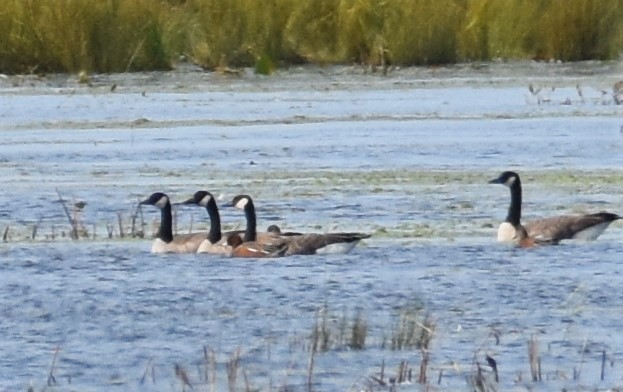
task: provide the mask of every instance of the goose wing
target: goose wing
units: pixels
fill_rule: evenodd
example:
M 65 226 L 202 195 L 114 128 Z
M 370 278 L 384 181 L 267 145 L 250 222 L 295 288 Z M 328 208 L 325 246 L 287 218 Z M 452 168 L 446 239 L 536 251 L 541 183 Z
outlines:
M 370 237 L 370 234 L 358 233 L 339 233 L 317 234 L 311 234 L 295 235 L 282 237 L 280 238 L 288 243 L 288 247 L 287 254 L 290 255 L 296 254 L 305 255 L 315 254 L 317 250 L 334 244 L 345 243 L 354 245 L 359 241 Z
M 554 241 L 560 241 L 566 239 L 578 238 L 586 230 L 589 234 L 582 237 L 589 240 L 595 240 L 611 222 L 620 218 L 618 215 L 604 212 L 599 213 L 579 215 L 564 215 L 540 219 L 529 222 L 524 226 L 531 237 L 545 241 L 549 240 Z
M 201 244 L 207 237 L 207 233 L 203 232 L 199 232 L 197 233 L 193 233 L 178 235 L 174 237 L 172 242 L 168 245 L 177 253 L 196 253 L 198 249 Z

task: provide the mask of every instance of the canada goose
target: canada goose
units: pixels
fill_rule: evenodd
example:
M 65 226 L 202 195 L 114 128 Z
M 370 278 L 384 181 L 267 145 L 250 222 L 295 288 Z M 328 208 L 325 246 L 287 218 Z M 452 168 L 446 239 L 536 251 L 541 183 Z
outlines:
M 221 229 L 220 214 L 214 196 L 209 192 L 201 190 L 196 192 L 191 198 L 181 203 L 184 205 L 196 205 L 205 207 L 210 218 L 210 230 L 207 237 L 200 245 L 197 253 L 211 253 L 216 254 L 231 255 L 232 245 L 228 243 L 228 237 L 233 234 L 237 234 L 241 235 L 245 234 L 245 230 L 238 230 L 222 233 Z M 270 243 L 275 238 L 280 235 L 269 231 L 265 232 L 255 233 L 256 240 L 264 244 Z M 231 242 L 236 243 L 235 239 Z
M 206 191 L 197 191 L 191 198 L 181 203 L 184 205 L 198 205 L 206 208 L 210 219 L 210 229 L 206 238 L 202 241 L 197 250 L 197 253 L 206 253 L 226 255 L 231 255 L 232 250 L 232 246 L 228 243 L 227 238 L 224 238 L 221 231 L 221 227 L 220 216 L 216 202 L 212 194 Z
M 551 243 L 556 244 L 565 239 L 595 240 L 612 222 L 621 218 L 616 214 L 604 212 L 590 214 L 576 215 L 563 215 L 540 219 L 529 222 L 523 225 L 528 236 L 538 243 Z M 488 183 L 502 184 L 510 188 L 511 200 L 506 219 L 499 227 L 497 237 L 498 241 L 511 242 L 518 237 L 514 227 L 520 222 L 522 199 L 522 190 L 520 176 L 514 171 L 505 171 L 498 177 Z
M 152 194 L 149 198 L 139 203 L 139 205 L 151 205 L 155 206 L 161 210 L 161 218 L 160 227 L 151 249 L 151 253 L 195 253 L 201 243 L 206 237 L 206 233 L 196 233 L 180 235 L 174 237 L 172 233 L 172 221 L 171 204 L 169 198 L 165 193 L 157 192 Z
M 358 233 L 337 233 L 319 234 L 281 233 L 277 226 L 269 227 L 276 236 L 268 241 L 272 244 L 277 244 L 283 242 L 287 243 L 286 256 L 295 254 L 308 255 L 319 253 L 348 253 L 356 246 L 359 241 L 370 237 L 370 234 Z M 245 238 L 254 238 L 256 231 L 256 217 L 254 204 L 250 196 L 246 195 L 238 195 L 233 199 L 231 204 L 236 208 L 244 210 L 247 222 L 245 234 Z

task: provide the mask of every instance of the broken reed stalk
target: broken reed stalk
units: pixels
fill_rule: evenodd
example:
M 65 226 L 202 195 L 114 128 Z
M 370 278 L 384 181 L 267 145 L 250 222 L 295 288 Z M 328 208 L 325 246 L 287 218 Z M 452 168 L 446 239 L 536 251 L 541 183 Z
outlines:
M 530 366 L 532 381 L 541 381 L 540 368 L 540 359 L 538 353 L 538 343 L 534 335 L 532 335 L 528 343 L 528 354 Z
M 477 373 L 474 382 L 476 389 L 480 392 L 486 392 L 485 379 L 482 370 L 482 369 L 477 361 L 476 366 L 477 364 Z
M 141 227 L 140 234 L 140 238 L 144 238 L 145 234 L 145 230 L 146 224 L 142 210 L 142 207 L 141 209 L 139 204 L 137 208 L 140 217 Z
M 605 350 L 604 349 L 602 352 L 602 360 L 601 365 L 600 380 L 604 382 L 605 374 L 606 354 Z
M 210 381 L 210 391 L 212 392 L 216 392 L 216 357 L 215 353 L 211 348 L 210 351 L 210 358 L 209 358 L 211 374 Z
M 132 214 L 131 223 L 131 236 L 135 238 L 144 238 L 144 232 L 145 226 L 142 211 L 138 202 Z M 137 220 L 140 214 L 140 230 L 137 229 Z
M 429 361 L 429 353 L 427 349 L 423 348 L 421 348 L 421 352 L 422 358 L 420 365 L 420 370 L 418 379 L 418 383 L 422 384 L 426 384 L 427 380 L 426 371 L 427 373 L 427 368 Z
M 494 373 L 494 379 L 496 383 L 499 383 L 499 379 L 497 366 L 497 362 L 491 356 L 487 355 L 486 354 L 486 358 L 487 362 L 492 369 Z
M 6 242 L 8 241 L 8 237 L 9 229 L 10 226 L 7 225 L 4 231 L 3 237 L 3 241 Z
M 182 384 L 182 391 L 185 391 L 185 387 L 187 386 L 192 390 L 194 389 L 190 382 L 187 372 L 178 364 L 175 364 L 174 367 L 176 377 L 179 379 Z
M 237 375 L 238 371 L 240 356 L 240 348 L 238 348 L 232 355 L 231 359 L 227 363 L 228 387 L 230 392 L 235 392 L 236 390 Z
M 353 321 L 351 338 L 350 345 L 351 349 L 361 350 L 365 349 L 365 345 L 367 334 L 367 324 L 363 318 L 360 311 L 358 312 Z
M 322 339 L 321 342 L 322 344 L 320 348 L 321 352 L 326 352 L 330 349 L 331 337 L 331 332 L 328 326 L 328 320 L 329 314 L 328 305 L 325 301 L 322 312 L 322 319 L 320 335 Z
M 203 348 L 203 352 L 204 358 L 203 357 L 204 363 L 204 380 L 207 384 L 208 383 L 209 375 L 209 361 L 208 350 L 206 346 L 204 344 Z
M 132 237 L 136 237 L 137 236 L 136 229 L 136 222 L 138 207 L 137 207 L 135 211 L 136 212 L 132 214 L 131 219 L 131 225 L 130 234 Z
M 114 238 L 113 237 L 114 232 L 113 229 L 113 225 L 109 222 L 107 222 L 106 225 L 108 237 L 110 239 Z
M 70 213 L 65 204 L 65 202 L 61 195 L 57 187 L 56 191 L 58 195 L 60 203 L 72 228 L 70 236 L 72 239 L 77 240 L 78 238 L 78 230 L 76 221 L 72 218 Z
M 153 366 L 152 365 L 153 358 L 150 358 L 147 363 L 145 370 L 140 380 L 140 384 L 144 383 L 146 378 L 149 373 L 150 369 L 151 369 L 152 382 L 155 384 L 155 371 Z
M 249 392 L 253 391 L 253 390 L 250 385 L 248 377 L 248 373 L 247 373 L 246 369 L 243 369 L 243 373 L 245 384 L 245 392 Z
M 125 236 L 124 230 L 123 229 L 123 225 L 122 216 L 121 212 L 118 212 L 117 214 L 119 230 L 119 234 L 120 238 L 124 238 Z
M 319 315 L 317 311 L 316 317 L 316 321 L 312 341 L 312 345 L 311 349 L 309 362 L 308 367 L 307 388 L 308 392 L 312 392 L 313 377 L 313 373 L 315 362 L 315 356 L 318 349 L 318 343 L 320 331 L 321 326 L 320 328 Z
M 384 383 L 384 378 L 385 364 L 385 360 L 383 359 L 381 368 L 380 377 L 381 382 Z
M 54 371 L 59 351 L 60 351 L 60 347 L 57 346 L 55 349 L 53 358 L 48 377 L 47 384 L 49 386 L 56 385 L 56 380 L 54 376 Z
M 396 383 L 399 384 L 403 383 L 403 382 L 407 381 L 408 366 L 408 362 L 404 360 L 402 360 L 399 365 L 399 367 L 397 373 Z

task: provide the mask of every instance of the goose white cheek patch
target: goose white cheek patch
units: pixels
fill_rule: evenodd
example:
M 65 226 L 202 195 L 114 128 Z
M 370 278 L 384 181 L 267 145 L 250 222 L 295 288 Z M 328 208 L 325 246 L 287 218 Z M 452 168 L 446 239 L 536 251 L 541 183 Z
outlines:
M 509 187 L 515 183 L 517 177 L 516 176 L 512 176 L 507 179 L 507 181 L 503 184 Z
M 236 208 L 240 209 L 244 209 L 244 208 L 247 204 L 248 203 L 248 199 L 246 198 L 242 198 L 242 199 L 238 201 L 235 205 Z
M 169 200 L 168 201 L 168 197 L 164 196 L 163 196 L 155 203 L 155 207 L 156 206 L 161 209 L 165 207 Z
M 199 204 L 204 207 L 206 207 L 207 206 L 209 202 L 212 198 L 210 195 L 206 195 L 201 201 Z

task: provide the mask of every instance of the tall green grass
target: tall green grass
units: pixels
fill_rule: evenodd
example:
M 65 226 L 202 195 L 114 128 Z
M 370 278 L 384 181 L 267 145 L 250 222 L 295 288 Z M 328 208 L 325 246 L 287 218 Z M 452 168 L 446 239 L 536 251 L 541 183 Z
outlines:
M 0 69 L 4 72 L 43 72 L 56 71 L 75 72 L 80 70 L 106 72 L 165 69 L 170 68 L 170 53 L 164 45 L 164 29 L 168 7 L 156 1 L 141 0 L 5 0 L 0 11 Z
M 442 64 L 476 60 L 505 59 L 530 59 L 574 61 L 592 59 L 604 60 L 617 58 L 623 50 L 623 0 L 281 0 L 4 0 L 0 12 L 0 72 L 114 72 L 169 69 L 181 54 L 208 69 L 229 66 L 253 66 L 259 64 L 261 72 L 270 72 L 273 64 L 312 63 L 347 63 L 413 65 Z

